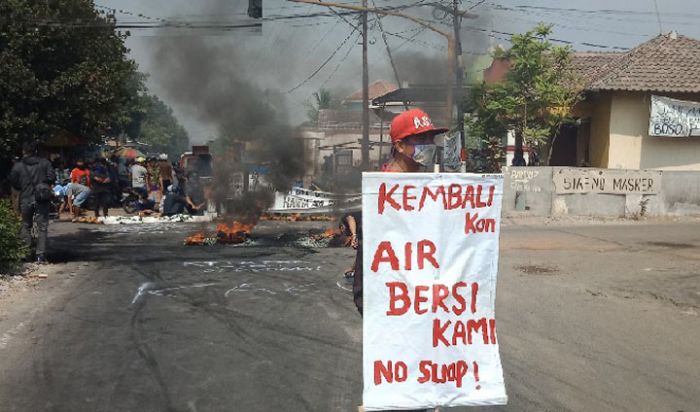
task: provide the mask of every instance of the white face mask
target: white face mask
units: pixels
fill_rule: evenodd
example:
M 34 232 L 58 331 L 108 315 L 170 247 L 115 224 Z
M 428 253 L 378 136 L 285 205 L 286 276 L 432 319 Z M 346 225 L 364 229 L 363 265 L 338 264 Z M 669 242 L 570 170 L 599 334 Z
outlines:
M 415 162 L 427 168 L 427 170 L 432 170 L 435 162 L 436 147 L 435 144 L 419 144 L 414 146 L 414 152 L 412 158 Z

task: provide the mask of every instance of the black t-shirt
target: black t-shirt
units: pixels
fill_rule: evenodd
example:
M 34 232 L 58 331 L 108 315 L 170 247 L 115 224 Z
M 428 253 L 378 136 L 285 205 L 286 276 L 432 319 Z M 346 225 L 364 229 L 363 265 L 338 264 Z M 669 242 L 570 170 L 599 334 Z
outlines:
M 92 179 L 92 191 L 96 193 L 110 191 L 112 182 L 106 183 L 102 182 L 98 182 L 95 178 L 99 178 L 100 180 L 108 178 L 111 178 L 108 169 L 105 165 L 98 164 L 93 168 L 91 173 Z
M 201 185 L 198 181 L 188 181 L 186 188 L 186 195 L 191 198 L 192 202 L 196 205 L 201 204 L 204 200 L 203 189 Z

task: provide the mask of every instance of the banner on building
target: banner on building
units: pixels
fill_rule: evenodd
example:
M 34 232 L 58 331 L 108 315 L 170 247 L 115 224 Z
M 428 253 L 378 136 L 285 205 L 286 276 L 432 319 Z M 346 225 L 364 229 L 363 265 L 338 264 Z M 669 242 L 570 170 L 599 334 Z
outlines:
M 660 96 L 652 95 L 648 134 L 651 136 L 677 137 L 700 136 L 700 102 L 696 102 L 681 100 Z
M 369 411 L 394 410 L 477 405 L 499 405 L 507 402 L 496 331 L 495 306 L 503 175 L 404 173 L 364 173 L 362 182 L 364 298 L 363 345 L 364 408 Z

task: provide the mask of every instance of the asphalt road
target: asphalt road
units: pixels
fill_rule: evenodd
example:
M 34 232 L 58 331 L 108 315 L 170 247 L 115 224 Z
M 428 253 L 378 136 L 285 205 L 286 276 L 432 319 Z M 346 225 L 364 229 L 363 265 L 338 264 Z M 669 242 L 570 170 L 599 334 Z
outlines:
M 310 248 L 298 242 L 298 234 L 320 224 L 263 222 L 254 231 L 255 241 L 244 247 L 217 246 L 185 247 L 181 238 L 197 230 L 197 225 L 141 226 L 79 226 L 61 223 L 52 226 L 52 259 L 59 262 L 46 269 L 49 278 L 31 289 L 0 298 L 0 411 L 354 411 L 361 400 L 361 320 L 339 275 L 353 261 L 350 249 Z M 509 402 L 506 407 L 478 408 L 483 411 L 697 411 L 700 404 L 700 223 L 687 222 L 655 224 L 540 226 L 503 226 L 497 310 L 500 343 Z

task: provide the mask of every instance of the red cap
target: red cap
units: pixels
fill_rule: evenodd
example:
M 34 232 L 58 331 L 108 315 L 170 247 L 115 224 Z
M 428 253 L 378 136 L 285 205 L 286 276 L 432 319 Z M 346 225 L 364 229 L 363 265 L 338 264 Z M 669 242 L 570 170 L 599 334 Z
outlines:
M 447 132 L 449 130 L 445 128 L 435 128 L 428 115 L 422 109 L 411 109 L 396 116 L 392 121 L 390 127 L 390 134 L 392 143 L 403 139 L 410 136 L 428 132 L 433 132 L 433 134 L 438 134 Z

